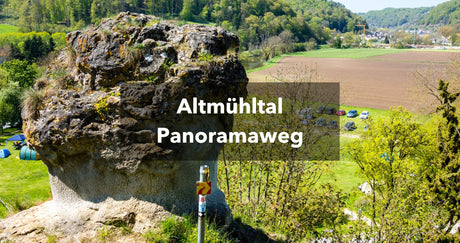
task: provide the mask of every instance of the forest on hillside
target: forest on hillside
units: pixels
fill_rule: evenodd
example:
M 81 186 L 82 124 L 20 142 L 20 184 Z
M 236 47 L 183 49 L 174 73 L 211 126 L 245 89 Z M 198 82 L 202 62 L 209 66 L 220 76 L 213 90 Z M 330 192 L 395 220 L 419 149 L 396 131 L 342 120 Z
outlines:
M 382 10 L 370 11 L 359 15 L 364 18 L 368 22 L 370 26 L 373 26 L 381 28 L 394 28 L 399 26 L 408 25 L 415 25 L 419 23 L 429 12 L 433 8 L 427 7 L 423 7 L 419 8 L 387 8 Z
M 440 4 L 431 10 L 428 15 L 423 19 L 421 23 L 428 25 L 438 24 L 447 25 L 455 25 L 460 23 L 460 0 L 453 0 Z
M 340 4 L 325 0 L 310 0 L 306 1 L 292 0 L 285 1 L 281 0 L 136 0 L 33 0 L 0 0 L 1 17 L 0 21 L 8 20 L 15 25 L 19 26 L 19 30 L 23 32 L 37 31 L 58 32 L 67 32 L 71 30 L 80 29 L 91 24 L 98 24 L 102 18 L 112 16 L 122 11 L 128 11 L 155 15 L 164 19 L 174 19 L 204 23 L 214 23 L 239 35 L 242 49 L 247 49 L 260 46 L 262 42 L 270 37 L 279 35 L 284 31 L 289 31 L 288 35 L 296 42 L 306 42 L 313 39 L 318 43 L 324 43 L 331 38 L 332 29 L 343 33 L 358 30 L 355 24 L 366 24 L 362 18 L 352 13 Z
M 358 14 L 369 23 L 370 26 L 385 28 L 392 28 L 419 25 L 448 25 L 452 26 L 460 24 L 460 0 L 452 0 L 433 7 L 407 8 L 388 8 L 381 10 L 367 12 Z

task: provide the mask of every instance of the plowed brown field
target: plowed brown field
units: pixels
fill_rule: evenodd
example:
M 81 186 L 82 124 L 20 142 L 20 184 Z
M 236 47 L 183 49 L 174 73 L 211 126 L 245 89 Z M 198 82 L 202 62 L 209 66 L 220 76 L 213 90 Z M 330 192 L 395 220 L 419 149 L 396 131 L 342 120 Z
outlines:
M 280 60 L 277 64 L 270 68 L 248 74 L 249 82 L 262 82 L 266 81 L 266 77 L 273 75 L 280 70 L 285 72 L 294 66 L 300 67 L 309 66 L 316 66 L 320 81 L 329 82 L 340 82 L 341 88 L 341 104 L 365 107 L 381 109 L 387 109 L 392 106 L 403 106 L 410 110 L 414 110 L 425 99 L 432 99 L 429 95 L 424 96 L 419 92 L 414 92 L 414 86 L 418 83 L 414 78 L 415 71 L 424 72 L 438 70 L 438 71 L 447 68 L 449 62 L 456 58 L 460 58 L 460 52 L 413 51 L 403 52 L 404 53 L 392 54 L 362 59 L 320 58 L 298 57 L 286 57 Z

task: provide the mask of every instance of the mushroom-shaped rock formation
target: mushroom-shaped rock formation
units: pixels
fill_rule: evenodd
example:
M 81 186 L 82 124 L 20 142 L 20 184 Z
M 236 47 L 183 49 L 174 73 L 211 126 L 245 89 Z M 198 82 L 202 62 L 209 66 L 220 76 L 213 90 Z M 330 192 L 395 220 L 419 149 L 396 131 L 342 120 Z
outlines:
M 181 132 L 194 132 L 231 131 L 233 122 L 233 115 L 225 114 L 193 115 L 176 113 L 181 101 L 184 97 L 191 101 L 195 97 L 206 102 L 226 102 L 229 97 L 245 97 L 248 80 L 243 67 L 237 60 L 238 42 L 237 36 L 220 28 L 198 25 L 178 26 L 158 21 L 155 17 L 140 14 L 122 13 L 111 19 L 105 19 L 96 27 L 88 30 L 71 32 L 66 36 L 67 46 L 50 66 L 45 77 L 37 81 L 34 94 L 30 95 L 23 110 L 24 132 L 32 148 L 37 151 L 48 168 L 53 199 L 49 202 L 16 215 L 0 222 L 0 240 L 8 235 L 27 235 L 40 229 L 51 229 L 71 235 L 98 225 L 121 221 L 140 232 L 154 223 L 163 212 L 183 213 L 197 211 L 196 182 L 199 178 L 199 168 L 203 163 L 210 166 L 212 191 L 207 200 L 208 213 L 222 222 L 228 222 L 231 215 L 223 194 L 217 186 L 217 160 L 222 144 L 214 143 L 174 143 L 167 141 L 157 142 L 157 129 L 162 127 Z

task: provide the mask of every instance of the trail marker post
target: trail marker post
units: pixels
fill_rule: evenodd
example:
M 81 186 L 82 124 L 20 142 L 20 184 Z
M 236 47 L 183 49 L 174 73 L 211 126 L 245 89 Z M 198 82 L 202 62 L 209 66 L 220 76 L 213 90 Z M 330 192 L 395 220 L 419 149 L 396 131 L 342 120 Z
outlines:
M 200 243 L 204 243 L 205 229 L 206 204 L 206 195 L 210 194 L 211 192 L 211 183 L 209 180 L 209 167 L 206 165 L 201 165 L 200 168 L 200 179 L 196 184 L 197 188 L 198 202 L 198 238 L 197 242 Z

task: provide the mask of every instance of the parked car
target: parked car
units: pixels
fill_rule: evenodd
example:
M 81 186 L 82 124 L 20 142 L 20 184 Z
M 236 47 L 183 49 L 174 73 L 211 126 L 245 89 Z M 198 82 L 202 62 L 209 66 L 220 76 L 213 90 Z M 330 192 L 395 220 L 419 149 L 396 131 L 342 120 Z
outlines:
M 308 107 L 306 108 L 304 108 L 298 111 L 297 112 L 297 113 L 301 119 L 312 119 L 316 118 L 314 116 L 314 112 L 312 108 Z
M 338 122 L 334 120 L 332 120 L 328 122 L 327 127 L 331 129 L 339 128 L 338 127 Z
M 315 126 L 326 126 L 326 120 L 323 118 L 321 118 L 317 120 L 315 124 Z
M 324 106 L 319 106 L 316 111 L 316 113 L 321 114 L 325 112 L 326 107 Z
M 358 118 L 364 119 L 368 119 L 369 115 L 369 112 L 367 111 L 363 111 L 360 115 L 360 117 Z
M 346 111 L 342 109 L 340 109 L 336 112 L 336 116 L 337 115 L 341 116 L 346 115 Z
M 304 108 L 300 110 L 297 111 L 297 114 L 302 118 L 303 118 L 308 114 L 313 112 L 312 109 L 312 108 L 307 107 L 305 108 Z
M 352 131 L 356 129 L 357 128 L 354 122 L 353 121 L 349 121 L 345 124 L 344 129 L 346 131 Z
M 302 119 L 302 124 L 314 124 L 314 119 L 316 118 L 312 115 L 314 114 L 307 114 L 303 120 Z
M 326 114 L 331 115 L 335 114 L 336 113 L 336 109 L 333 107 L 328 107 L 326 110 Z
M 357 116 L 358 116 L 358 114 L 357 110 L 353 110 L 355 109 L 351 110 L 347 113 L 347 117 L 349 118 L 353 118 Z
M 302 124 L 307 125 L 313 125 L 314 124 L 314 120 L 312 119 L 303 119 L 302 122 Z

